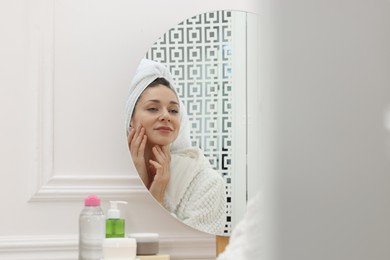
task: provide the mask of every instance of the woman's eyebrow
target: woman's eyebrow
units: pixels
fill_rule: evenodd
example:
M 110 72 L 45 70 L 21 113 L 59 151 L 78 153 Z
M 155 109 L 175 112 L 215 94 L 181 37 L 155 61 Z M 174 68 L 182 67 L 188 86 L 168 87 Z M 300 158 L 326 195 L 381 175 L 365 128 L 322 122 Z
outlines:
M 150 100 L 146 100 L 146 102 L 161 103 L 161 101 L 157 99 L 148 99 Z M 178 105 L 180 104 L 176 101 L 173 100 L 168 103 Z

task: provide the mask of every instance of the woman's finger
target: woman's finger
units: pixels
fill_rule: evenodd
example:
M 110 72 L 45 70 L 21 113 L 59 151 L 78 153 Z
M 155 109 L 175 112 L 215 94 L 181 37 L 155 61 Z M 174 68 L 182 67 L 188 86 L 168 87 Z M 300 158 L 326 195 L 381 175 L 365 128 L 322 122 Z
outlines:
M 141 145 L 143 144 L 145 136 L 145 129 L 140 125 L 141 126 L 137 127 L 137 130 L 135 130 L 134 136 L 131 143 L 131 149 L 133 153 L 134 151 L 134 155 L 139 156 L 139 150 Z M 143 156 L 143 151 L 142 154 Z
M 153 160 L 149 160 L 149 163 L 155 168 L 156 172 L 156 174 L 159 173 L 159 169 L 162 169 L 162 165 L 157 162 Z
M 138 151 L 138 156 L 142 156 L 143 158 L 144 154 L 144 153 L 147 141 L 147 136 L 145 135 L 144 134 L 140 145 Z
M 131 144 L 135 134 L 135 132 L 134 128 L 131 128 L 128 136 L 128 143 L 130 149 Z
M 165 145 L 167 146 L 163 146 L 162 148 L 165 155 L 170 162 L 170 157 L 171 159 L 170 154 L 169 146 Z
M 133 145 L 134 143 L 134 147 L 138 147 L 140 144 L 142 140 L 144 134 L 144 130 L 142 126 L 141 125 L 137 127 L 135 134 L 135 139 Z
M 165 163 L 166 161 L 166 156 L 163 151 L 161 147 L 159 146 L 154 146 L 152 150 L 156 158 L 156 160 L 160 163 Z

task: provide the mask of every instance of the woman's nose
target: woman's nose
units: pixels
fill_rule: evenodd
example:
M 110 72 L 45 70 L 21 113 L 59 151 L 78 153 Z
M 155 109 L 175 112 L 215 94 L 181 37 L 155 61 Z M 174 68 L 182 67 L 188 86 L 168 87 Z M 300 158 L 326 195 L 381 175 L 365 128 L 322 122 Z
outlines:
M 160 120 L 165 121 L 170 121 L 170 115 L 168 110 L 164 109 L 163 109 L 161 114 L 160 116 Z

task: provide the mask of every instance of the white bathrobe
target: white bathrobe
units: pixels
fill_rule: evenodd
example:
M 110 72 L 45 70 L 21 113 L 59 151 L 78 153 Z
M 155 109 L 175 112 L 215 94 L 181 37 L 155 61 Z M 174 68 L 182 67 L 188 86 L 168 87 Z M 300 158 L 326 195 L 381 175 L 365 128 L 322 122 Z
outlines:
M 205 232 L 215 234 L 222 235 L 226 221 L 226 206 L 225 186 L 223 178 L 213 169 L 208 160 L 199 148 L 189 148 L 175 152 L 171 154 L 171 176 L 164 198 L 164 207 L 175 216 L 190 226 Z

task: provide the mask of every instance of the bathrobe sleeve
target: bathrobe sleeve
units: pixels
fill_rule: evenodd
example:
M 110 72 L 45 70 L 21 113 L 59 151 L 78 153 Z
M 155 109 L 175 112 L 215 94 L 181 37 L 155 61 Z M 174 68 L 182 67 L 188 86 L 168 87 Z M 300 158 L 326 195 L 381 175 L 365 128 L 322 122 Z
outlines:
M 195 228 L 208 233 L 223 235 L 223 232 L 226 221 L 225 195 L 224 188 L 224 181 L 216 172 L 211 169 L 205 169 L 194 178 L 183 197 L 177 211 L 178 217 L 183 220 L 183 222 Z
M 225 184 L 221 175 L 213 169 L 208 160 L 199 149 L 190 148 L 178 153 L 172 154 L 171 163 L 171 177 L 164 198 L 164 206 L 179 219 L 186 224 L 199 230 L 209 233 L 222 235 L 226 221 L 226 205 Z

